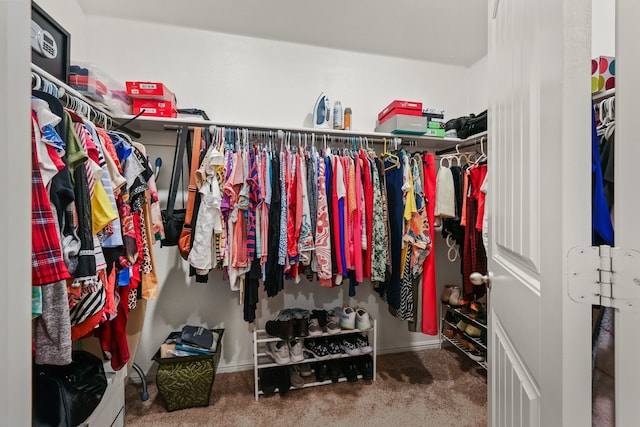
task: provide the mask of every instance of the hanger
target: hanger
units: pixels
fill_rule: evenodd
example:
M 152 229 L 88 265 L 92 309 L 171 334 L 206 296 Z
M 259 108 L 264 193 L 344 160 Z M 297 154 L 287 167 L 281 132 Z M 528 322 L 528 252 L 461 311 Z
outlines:
M 389 159 L 393 160 L 395 164 L 385 168 L 385 171 L 387 171 L 400 166 L 400 160 L 398 156 L 387 151 L 387 139 L 383 138 L 384 143 L 383 148 L 383 152 L 380 157 L 384 159 Z

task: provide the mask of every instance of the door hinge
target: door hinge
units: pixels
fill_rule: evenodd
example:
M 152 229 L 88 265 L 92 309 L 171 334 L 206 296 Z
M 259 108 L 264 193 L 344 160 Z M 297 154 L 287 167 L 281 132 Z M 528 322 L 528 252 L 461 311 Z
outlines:
M 598 305 L 616 308 L 621 310 L 640 311 L 640 252 L 635 250 L 611 247 L 606 245 L 601 246 L 581 247 L 572 248 L 568 254 L 568 289 L 570 298 L 577 302 L 592 305 Z

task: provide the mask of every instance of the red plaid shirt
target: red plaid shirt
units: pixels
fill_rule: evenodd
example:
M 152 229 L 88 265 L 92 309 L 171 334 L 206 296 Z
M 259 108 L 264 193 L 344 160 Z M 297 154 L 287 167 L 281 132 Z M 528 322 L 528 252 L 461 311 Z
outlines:
M 63 260 L 60 241 L 55 218 L 52 212 L 50 199 L 46 188 L 43 183 L 38 161 L 35 132 L 40 132 L 34 112 L 32 110 L 32 285 L 45 285 L 69 278 L 70 274 Z

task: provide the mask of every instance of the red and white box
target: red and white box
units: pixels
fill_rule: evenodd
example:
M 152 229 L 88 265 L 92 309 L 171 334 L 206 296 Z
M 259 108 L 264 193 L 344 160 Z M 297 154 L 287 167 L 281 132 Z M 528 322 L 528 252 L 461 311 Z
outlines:
M 177 117 L 176 101 L 174 96 L 173 100 L 153 99 L 145 99 L 133 98 L 133 114 L 137 115 L 144 110 L 143 116 L 149 116 L 173 118 Z
M 378 120 L 381 124 L 384 120 L 385 116 L 390 115 L 395 110 L 399 110 L 393 114 L 413 115 L 418 116 L 422 115 L 422 102 L 409 101 L 401 100 L 394 100 L 378 114 Z
M 171 100 L 175 99 L 174 93 L 167 88 L 163 83 L 157 82 L 149 82 L 127 81 L 126 84 L 127 93 L 133 98 L 148 99 L 154 99 Z

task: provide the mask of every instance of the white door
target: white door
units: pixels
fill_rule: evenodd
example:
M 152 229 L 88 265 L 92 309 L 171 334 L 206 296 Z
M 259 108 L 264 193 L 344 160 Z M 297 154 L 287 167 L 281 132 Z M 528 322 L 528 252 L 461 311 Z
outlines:
M 615 231 L 615 243 L 617 247 L 640 251 L 640 226 L 638 220 L 640 209 L 640 202 L 638 186 L 638 159 L 640 159 L 640 145 L 638 141 L 638 101 L 640 97 L 640 57 L 637 44 L 640 34 L 640 5 L 637 1 L 627 0 L 617 0 L 616 5 L 616 89 L 615 100 L 616 104 L 615 191 L 614 223 Z M 640 301 L 636 299 L 632 306 L 615 312 L 615 420 L 617 426 L 640 426 L 640 405 L 638 401 L 640 394 L 640 370 L 638 366 L 640 351 L 640 342 L 638 330 L 640 323 Z M 639 275 L 633 275 L 633 282 L 640 279 Z M 636 265 L 640 268 L 640 261 L 636 261 Z M 615 285 L 612 293 L 616 296 Z M 630 284 L 632 289 L 638 287 Z
M 589 80 L 591 0 L 489 0 L 489 71 L 490 75 L 489 110 L 490 117 L 489 202 L 490 234 L 489 269 L 493 275 L 489 299 L 489 415 L 491 426 L 591 426 L 591 306 L 574 303 L 568 297 L 566 276 L 567 254 L 571 247 L 591 245 L 590 85 Z

